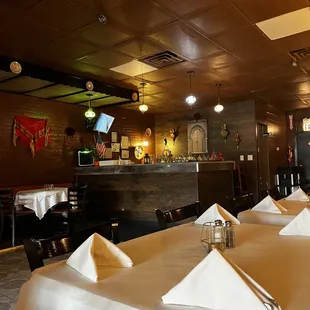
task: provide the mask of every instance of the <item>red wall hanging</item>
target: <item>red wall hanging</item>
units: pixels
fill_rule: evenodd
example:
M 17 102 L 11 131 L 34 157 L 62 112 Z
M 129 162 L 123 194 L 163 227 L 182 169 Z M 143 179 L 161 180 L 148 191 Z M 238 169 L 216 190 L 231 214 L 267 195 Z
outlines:
M 35 153 L 49 144 L 49 136 L 50 128 L 46 119 L 40 119 L 21 116 L 14 117 L 13 130 L 13 143 L 15 147 L 18 139 L 20 140 L 20 142 L 30 148 L 33 158 Z

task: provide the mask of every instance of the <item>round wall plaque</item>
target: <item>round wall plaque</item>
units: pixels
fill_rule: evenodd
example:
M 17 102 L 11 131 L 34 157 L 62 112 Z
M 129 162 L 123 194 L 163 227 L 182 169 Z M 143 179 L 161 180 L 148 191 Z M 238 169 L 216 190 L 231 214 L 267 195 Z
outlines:
M 86 84 L 86 88 L 90 91 L 92 91 L 94 89 L 94 85 L 93 84 L 91 81 L 88 81 Z
M 138 96 L 137 92 L 133 92 L 135 93 L 132 93 L 132 99 L 133 101 L 137 101 L 138 100 Z
M 20 74 L 22 70 L 22 67 L 19 62 L 15 61 L 14 61 L 10 63 L 10 69 L 13 73 L 18 74 Z

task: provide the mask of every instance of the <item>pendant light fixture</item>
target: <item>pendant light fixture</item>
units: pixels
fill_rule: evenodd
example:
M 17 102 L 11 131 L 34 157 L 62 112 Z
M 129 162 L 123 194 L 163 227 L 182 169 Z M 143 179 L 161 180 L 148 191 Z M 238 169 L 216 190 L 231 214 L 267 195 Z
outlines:
M 218 96 L 217 100 L 218 98 L 217 104 L 214 108 L 214 111 L 218 113 L 222 112 L 224 108 L 224 107 L 220 102 L 219 88 L 223 85 L 221 84 L 216 84 L 217 90 L 217 98 Z
M 144 89 L 146 85 L 146 84 L 147 83 L 144 82 L 140 83 L 140 84 L 143 90 L 142 93 L 142 99 L 143 97 L 141 105 L 140 104 L 139 109 L 143 115 L 148 109 L 148 107 L 144 102 Z
M 196 102 L 196 98 L 192 93 L 192 91 L 191 78 L 194 73 L 194 71 L 188 71 L 187 74 L 189 75 L 190 83 L 190 92 L 188 96 L 186 98 L 186 103 L 191 106 Z
M 87 111 L 85 113 L 85 117 L 86 117 L 91 120 L 92 119 L 96 116 L 96 115 L 91 106 L 91 99 L 92 95 L 93 94 L 89 93 L 87 95 L 89 98 L 89 107 Z

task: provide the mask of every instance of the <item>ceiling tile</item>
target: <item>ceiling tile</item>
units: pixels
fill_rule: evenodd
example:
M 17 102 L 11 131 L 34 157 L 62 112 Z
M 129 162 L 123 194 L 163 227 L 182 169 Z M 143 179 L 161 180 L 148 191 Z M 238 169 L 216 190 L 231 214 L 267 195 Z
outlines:
M 277 16 L 306 7 L 307 7 L 307 2 L 304 0 L 272 0 L 233 0 L 239 9 L 254 23 L 272 18 L 273 17 Z
M 151 38 L 167 46 L 173 51 L 193 60 L 200 58 L 204 58 L 210 55 L 217 53 L 223 52 L 223 50 L 188 27 L 182 23 L 178 22 L 167 26 L 158 30 L 150 35 Z
M 223 5 L 207 11 L 201 13 L 189 19 L 189 22 L 195 26 L 206 35 L 209 36 L 217 34 L 230 29 L 235 29 L 241 26 L 249 25 L 248 21 L 232 4 L 228 3 L 228 4 Z
M 63 33 L 71 32 L 92 22 L 97 19 L 97 15 L 92 11 L 83 8 L 77 5 L 70 1 L 66 0 L 43 0 L 33 7 L 27 12 L 28 16 L 31 16 L 35 19 L 58 30 Z
M 1 0 L 1 4 L 0 6 L 4 6 L 11 7 L 15 9 L 26 9 L 36 4 L 42 0 L 39 0 L 5 0 Z
M 87 42 L 101 47 L 111 47 L 114 45 L 131 37 L 131 35 L 121 30 L 111 22 L 104 24 L 98 21 L 90 24 L 73 33 L 72 36 L 82 39 Z
M 72 62 L 80 58 L 93 53 L 98 49 L 93 46 L 74 38 L 70 36 L 66 36 L 59 39 L 44 47 L 40 48 L 36 51 L 37 57 L 43 60 L 46 59 L 51 59 L 58 63 Z
M 195 63 L 196 63 L 206 68 L 211 69 L 216 69 L 233 65 L 237 64 L 240 60 L 234 56 L 229 54 L 229 53 L 224 52 L 219 54 L 209 56 L 209 57 L 196 60 Z
M 288 52 L 301 49 L 304 48 L 308 48 L 309 46 L 310 35 L 310 31 L 306 31 L 301 33 L 276 40 L 277 45 L 285 52 L 289 53 Z
M 240 58 L 244 60 L 260 58 L 270 55 L 270 53 L 276 53 L 278 49 L 274 42 L 266 38 L 258 29 L 253 26 L 244 26 L 246 27 L 241 27 L 237 30 L 229 30 L 217 35 L 210 37 L 213 41 L 221 46 L 229 52 Z
M 198 11 L 211 9 L 218 6 L 224 4 L 222 3 L 227 3 L 227 0 L 190 0 L 191 1 L 185 0 L 155 0 L 156 3 L 165 7 L 171 11 L 172 12 L 180 16 L 182 16 L 186 14 L 193 13 Z
M 100 67 L 108 69 L 130 62 L 132 58 L 119 54 L 109 50 L 105 50 L 100 52 L 84 58 L 81 61 L 81 62 Z
M 115 46 L 114 49 L 119 52 L 129 56 L 137 59 L 155 54 L 164 51 L 164 48 L 161 46 L 159 46 L 155 43 L 148 40 L 143 40 L 135 38 L 136 39 L 128 40 Z
M 52 86 L 38 90 L 27 93 L 27 95 L 36 97 L 45 98 L 61 96 L 76 92 L 83 90 L 78 88 L 68 86 L 66 85 L 58 84 L 53 86 Z
M 133 1 L 122 1 L 122 3 L 114 7 L 106 9 L 107 13 L 115 20 L 128 27 L 142 33 L 146 32 L 151 29 L 167 24 L 175 20 L 171 15 L 167 13 L 157 5 L 153 2 L 149 0 L 137 0 Z
M 19 93 L 34 90 L 38 88 L 53 84 L 53 83 L 46 81 L 23 76 L 16 78 L 0 84 L 0 90 L 5 91 L 11 91 L 9 92 Z
M 14 73 L 10 72 L 8 72 L 0 70 L 0 81 L 6 80 L 15 76 L 16 76 Z

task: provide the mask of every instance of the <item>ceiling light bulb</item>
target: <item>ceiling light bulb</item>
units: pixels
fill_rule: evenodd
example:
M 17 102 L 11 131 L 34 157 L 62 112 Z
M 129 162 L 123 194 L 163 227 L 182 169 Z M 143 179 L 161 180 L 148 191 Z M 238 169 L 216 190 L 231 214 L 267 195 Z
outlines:
M 88 117 L 86 118 L 91 119 L 95 117 L 96 115 L 92 108 L 89 108 L 85 113 L 85 117 Z
M 139 107 L 139 109 L 142 113 L 143 114 L 148 110 L 148 106 L 147 105 L 143 103 L 143 105 L 142 103 Z
M 223 104 L 222 106 L 219 102 L 214 108 L 214 111 L 218 113 L 222 112 L 224 109 Z
M 186 103 L 190 105 L 191 107 L 196 101 L 196 97 L 192 95 L 189 95 L 186 99 Z

